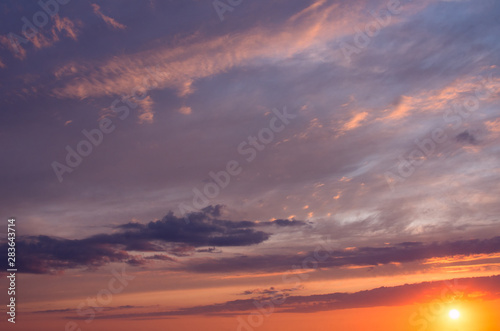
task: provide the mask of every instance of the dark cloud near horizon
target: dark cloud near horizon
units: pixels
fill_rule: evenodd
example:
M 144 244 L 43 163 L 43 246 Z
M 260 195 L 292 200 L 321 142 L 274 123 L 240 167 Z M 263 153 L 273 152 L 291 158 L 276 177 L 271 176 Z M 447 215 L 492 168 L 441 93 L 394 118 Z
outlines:
M 191 215 L 192 222 L 186 224 L 183 219 L 175 217 L 171 212 L 160 220 L 129 230 L 113 234 L 102 234 L 79 240 L 72 240 L 42 236 L 35 236 L 19 238 L 17 243 L 19 271 L 30 273 L 51 273 L 62 270 L 85 267 L 96 268 L 112 262 L 124 262 L 134 266 L 143 266 L 151 260 L 174 262 L 180 262 L 166 254 L 157 254 L 147 257 L 132 254 L 131 251 L 150 252 L 161 252 L 180 257 L 190 256 L 196 252 L 217 253 L 216 246 L 246 246 L 260 243 L 268 239 L 270 234 L 249 228 L 247 221 L 235 222 L 213 218 L 213 213 L 210 209 Z M 328 258 L 318 261 L 317 268 L 331 268 L 347 266 L 374 266 L 392 263 L 406 263 L 433 258 L 461 255 L 500 253 L 500 236 L 488 239 L 479 239 L 425 243 L 421 242 L 407 242 L 381 247 L 363 247 L 332 251 L 325 247 L 318 253 L 323 256 L 328 253 Z M 197 273 L 244 272 L 282 272 L 288 270 L 294 265 L 301 265 L 307 256 L 315 256 L 313 252 L 299 254 L 277 255 L 276 254 L 215 258 L 198 258 L 172 267 L 173 269 Z M 194 249 L 202 246 L 212 246 L 205 249 Z M 313 266 L 309 263 L 304 269 Z M 257 223 L 249 222 L 255 227 Z
M 109 315 L 98 316 L 99 319 L 144 318 L 199 315 L 222 316 L 228 316 L 241 314 L 241 312 L 258 310 L 256 305 L 267 308 L 272 299 L 282 304 L 273 304 L 274 312 L 281 313 L 309 313 L 325 311 L 385 306 L 399 306 L 431 302 L 437 299 L 444 304 L 448 304 L 459 298 L 463 300 L 494 300 L 500 298 L 500 275 L 494 276 L 470 278 L 460 278 L 443 281 L 424 282 L 390 287 L 381 287 L 373 289 L 355 292 L 341 292 L 304 296 L 291 296 L 280 291 L 265 298 L 260 297 L 228 301 L 224 303 L 184 308 L 171 311 Z
M 126 245 L 128 250 L 137 250 L 137 245 L 129 246 L 128 243 L 132 238 L 134 242 L 147 242 L 156 241 L 174 243 L 183 243 L 194 247 L 207 246 L 246 246 L 260 243 L 268 239 L 270 235 L 262 231 L 253 230 L 257 223 L 246 221 L 232 221 L 219 219 L 221 206 L 209 206 L 201 211 L 188 214 L 186 218 L 176 217 L 171 211 L 161 220 L 154 221 L 147 224 L 129 223 L 119 226 L 125 232 L 108 235 L 100 235 L 90 238 L 97 242 L 101 241 L 118 243 Z M 157 250 L 162 250 L 158 246 Z
M 126 223 L 117 227 L 121 232 L 109 234 L 99 234 L 87 238 L 71 240 L 46 236 L 32 236 L 18 238 L 16 245 L 18 253 L 18 263 L 20 272 L 35 273 L 50 273 L 58 270 L 71 269 L 80 267 L 95 268 L 113 262 L 125 262 L 134 266 L 140 266 L 146 264 L 150 260 L 159 260 L 175 262 L 174 258 L 159 253 L 146 258 L 129 253 L 133 251 L 146 252 L 165 252 L 178 257 L 193 255 L 196 247 L 210 247 L 206 249 L 199 249 L 198 252 L 217 252 L 215 247 L 244 246 L 259 244 L 269 239 L 271 234 L 255 229 L 261 225 L 295 226 L 307 224 L 305 222 L 294 220 L 283 220 L 261 223 L 246 221 L 233 221 L 220 219 L 222 206 L 218 205 L 205 207 L 202 211 L 188 214 L 189 222 L 184 218 L 175 216 L 171 211 L 162 219 L 145 224 L 135 223 Z M 7 249 L 7 244 L 0 246 Z
M 272 296 L 281 293 L 293 292 L 298 290 L 303 289 L 302 285 L 297 287 L 281 289 L 278 289 L 274 287 L 272 287 L 265 289 L 257 289 L 247 290 L 241 293 L 238 294 L 240 295 L 251 295 L 268 296 Z
M 363 247 L 346 250 L 329 251 L 329 257 L 323 261 L 317 261 L 317 268 L 327 268 L 349 266 L 374 266 L 392 263 L 406 263 L 433 258 L 461 255 L 488 254 L 500 252 L 500 237 L 495 237 L 488 239 L 479 239 L 425 243 L 421 242 L 408 242 L 382 247 Z M 298 255 L 271 255 L 239 256 L 216 259 L 197 260 L 183 268 L 193 272 L 206 273 L 235 272 L 282 272 L 288 270 L 295 265 L 301 266 L 305 258 L 315 256 L 314 251 Z M 318 254 L 324 256 L 329 248 L 322 247 Z M 307 267 L 313 267 L 311 263 L 307 263 Z
M 293 219 L 292 220 L 284 219 L 277 219 L 273 221 L 270 224 L 284 227 L 287 226 L 302 226 L 307 224 L 306 222 Z
M 94 308 L 100 311 L 112 311 L 117 310 L 130 309 L 145 308 L 145 306 L 144 306 L 122 305 L 124 306 L 110 307 L 91 307 Z M 38 314 L 55 314 L 60 313 L 73 312 L 73 313 L 77 310 L 74 308 L 67 308 L 63 309 L 57 309 L 47 310 L 35 311 L 31 313 Z
M 205 253 L 211 253 L 218 254 L 222 253 L 222 250 L 218 249 L 215 247 L 208 247 L 210 248 L 197 249 L 196 252 Z
M 18 272 L 41 274 L 46 273 L 53 273 L 57 271 L 81 267 L 94 268 L 113 262 L 127 262 L 131 257 L 128 253 L 110 244 L 103 244 L 91 243 L 87 239 L 79 240 L 72 240 L 56 238 L 45 236 L 31 236 L 29 237 L 21 237 L 16 240 L 16 261 Z M 2 262 L 2 270 L 7 269 L 7 261 Z M 1 248 L 7 251 L 7 244 L 2 244 Z

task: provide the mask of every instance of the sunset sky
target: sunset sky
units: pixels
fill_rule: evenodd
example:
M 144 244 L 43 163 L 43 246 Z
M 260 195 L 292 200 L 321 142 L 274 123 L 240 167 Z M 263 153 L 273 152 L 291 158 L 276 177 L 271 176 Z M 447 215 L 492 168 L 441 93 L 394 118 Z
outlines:
M 499 331 L 500 302 L 500 2 L 496 0 L 122 0 L 41 0 L 2 0 L 0 4 L 0 107 L 1 185 L 0 270 L 1 330 L 121 331 L 144 330 L 270 331 L 335 330 L 364 331 Z M 16 325 L 7 321 L 7 219 L 16 217 L 17 291 Z

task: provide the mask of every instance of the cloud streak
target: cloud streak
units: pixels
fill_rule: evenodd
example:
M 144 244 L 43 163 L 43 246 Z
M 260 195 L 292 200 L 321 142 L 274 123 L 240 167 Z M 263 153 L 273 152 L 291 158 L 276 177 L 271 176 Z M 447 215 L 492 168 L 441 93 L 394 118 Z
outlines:
M 461 278 L 444 281 L 427 282 L 390 287 L 383 287 L 357 292 L 341 292 L 304 296 L 294 296 L 278 290 L 279 294 L 271 293 L 265 298 L 260 297 L 228 301 L 223 303 L 185 308 L 177 310 L 154 312 L 109 315 L 97 317 L 103 319 L 142 318 L 160 318 L 164 317 L 201 315 L 216 316 L 226 316 L 239 315 L 245 312 L 257 310 L 255 304 L 257 300 L 261 307 L 266 307 L 266 303 L 274 298 L 285 302 L 274 309 L 275 313 L 311 313 L 325 311 L 386 306 L 400 306 L 431 302 L 435 299 L 442 299 L 445 292 L 449 303 L 459 298 L 463 300 L 494 300 L 500 298 L 500 275 L 495 276 L 470 278 Z
M 93 10 L 95 14 L 103 20 L 106 24 L 115 29 L 117 29 L 122 30 L 126 28 L 126 26 L 118 22 L 114 19 L 110 17 L 103 14 L 100 9 L 100 6 L 96 4 L 91 4 Z
M 318 263 L 318 268 L 332 268 L 350 266 L 371 266 L 384 265 L 392 263 L 407 263 L 441 257 L 450 257 L 459 255 L 490 254 L 500 252 L 500 237 L 481 240 L 477 239 L 445 242 L 434 242 L 430 243 L 416 242 L 408 242 L 382 247 L 362 247 L 331 251 L 328 259 Z M 292 265 L 300 265 L 305 256 L 313 256 L 315 252 L 309 252 L 292 255 L 263 255 L 228 257 L 217 259 L 207 259 L 203 260 L 197 259 L 187 265 L 187 270 L 194 272 L 207 273 L 248 272 L 280 272 L 289 270 Z

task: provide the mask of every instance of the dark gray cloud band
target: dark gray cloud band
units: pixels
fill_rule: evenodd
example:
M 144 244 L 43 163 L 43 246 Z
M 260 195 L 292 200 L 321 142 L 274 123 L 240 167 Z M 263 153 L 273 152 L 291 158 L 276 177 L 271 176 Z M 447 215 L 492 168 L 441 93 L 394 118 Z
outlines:
M 209 246 L 213 247 L 246 246 L 259 244 L 269 239 L 272 234 L 256 228 L 261 227 L 277 226 L 281 227 L 305 225 L 305 222 L 294 220 L 280 220 L 262 223 L 247 221 L 235 221 L 220 219 L 222 206 L 217 205 L 208 207 L 199 212 L 189 213 L 189 223 L 185 218 L 177 217 L 171 212 L 162 219 L 143 224 L 137 223 L 127 223 L 117 227 L 119 232 L 108 234 L 99 234 L 84 239 L 74 240 L 44 236 L 32 236 L 19 238 L 16 244 L 20 272 L 35 273 L 49 273 L 61 270 L 82 267 L 94 268 L 113 262 L 125 262 L 135 266 L 144 264 L 149 260 L 160 260 L 174 262 L 174 258 L 160 254 L 143 258 L 130 252 L 162 252 L 177 256 L 187 256 L 195 253 L 195 248 Z M 7 250 L 7 244 L 3 244 L 2 249 Z M 201 251 L 213 252 L 209 248 Z

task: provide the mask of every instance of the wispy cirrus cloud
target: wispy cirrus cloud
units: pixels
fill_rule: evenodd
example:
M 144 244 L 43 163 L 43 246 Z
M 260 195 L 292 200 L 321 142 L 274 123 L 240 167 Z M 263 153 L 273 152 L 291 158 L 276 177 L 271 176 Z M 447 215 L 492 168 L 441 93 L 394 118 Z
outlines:
M 96 4 L 91 4 L 93 10 L 95 14 L 99 17 L 109 26 L 115 29 L 125 29 L 126 27 L 125 25 L 118 22 L 114 19 L 102 13 L 100 6 Z
M 158 89 L 169 88 L 177 89 L 179 96 L 186 96 L 194 91 L 193 84 L 200 79 L 224 73 L 233 68 L 243 65 L 270 63 L 292 58 L 307 50 L 317 49 L 316 53 L 323 49 L 322 45 L 332 41 L 336 38 L 354 33 L 352 26 L 363 21 L 359 15 L 363 8 L 358 4 L 351 6 L 335 2 L 316 1 L 309 7 L 286 21 L 282 27 L 256 27 L 240 33 L 202 37 L 200 33 L 196 33 L 185 43 L 180 43 L 172 47 L 159 47 L 129 55 L 119 56 L 103 63 L 86 63 L 84 71 L 88 73 L 81 79 L 72 80 L 53 90 L 55 96 L 62 98 L 76 98 L 101 97 L 107 95 L 126 93 L 136 86 L 147 74 L 147 68 L 156 67 L 163 73 L 163 78 L 159 84 Z M 332 58 L 342 61 L 340 55 L 335 52 Z M 349 23 L 344 17 L 351 17 Z M 318 54 L 319 58 L 324 55 Z
M 40 49 L 52 47 L 64 37 L 70 38 L 75 41 L 78 39 L 78 35 L 83 24 L 80 20 L 75 20 L 73 21 L 67 17 L 61 17 L 57 14 L 50 18 L 52 24 L 50 29 L 44 29 L 36 30 L 36 32 L 31 32 L 31 36 L 15 37 L 11 35 L 0 35 L 0 44 L 7 49 L 17 58 L 22 60 L 26 58 L 27 53 L 25 44 L 32 44 L 35 49 Z

